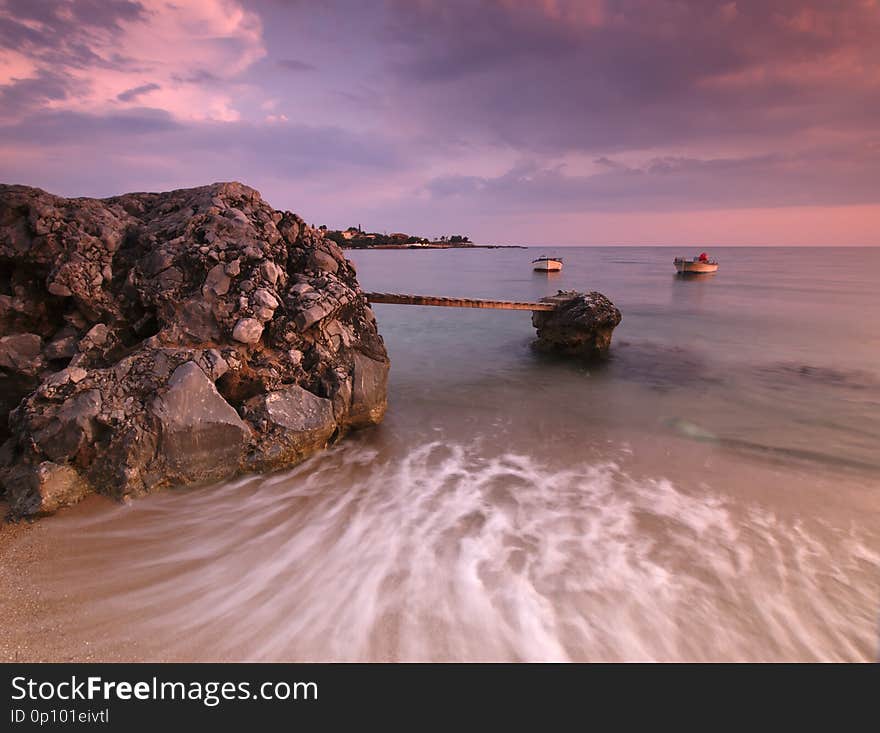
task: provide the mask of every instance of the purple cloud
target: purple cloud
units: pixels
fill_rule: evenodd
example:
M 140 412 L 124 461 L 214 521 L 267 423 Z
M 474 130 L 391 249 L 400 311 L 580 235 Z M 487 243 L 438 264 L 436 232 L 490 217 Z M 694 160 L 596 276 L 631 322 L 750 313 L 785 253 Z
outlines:
M 46 184 L 62 193 L 114 193 L 133 188 L 177 187 L 222 178 L 243 179 L 303 214 L 341 223 L 356 215 L 369 227 L 397 229 L 417 215 L 416 229 L 467 229 L 469 221 L 494 229 L 504 240 L 516 216 L 555 217 L 751 208 L 880 206 L 880 43 L 880 13 L 872 2 L 808 0 L 443 0 L 306 3 L 280 3 L 275 0 L 203 0 L 199 3 L 0 0 L 0 179 Z
M 520 211 L 525 207 L 536 213 L 548 213 L 663 211 L 679 208 L 684 200 L 690 210 L 721 208 L 729 209 L 806 206 L 829 206 L 877 203 L 880 186 L 880 148 L 862 147 L 812 153 L 705 159 L 670 157 L 651 159 L 641 166 L 631 166 L 602 158 L 599 171 L 588 175 L 567 174 L 562 168 L 547 168 L 534 164 L 518 166 L 496 177 L 448 176 L 432 179 L 424 187 L 434 201 L 454 201 L 457 206 L 502 214 Z
M 291 59 L 287 58 L 285 59 L 281 59 L 276 62 L 279 67 L 286 70 L 299 72 L 316 70 L 316 67 L 312 64 L 296 59 Z
M 124 91 L 117 95 L 117 100 L 125 102 L 133 101 L 139 97 L 152 91 L 161 89 L 160 85 L 153 83 L 148 83 Z

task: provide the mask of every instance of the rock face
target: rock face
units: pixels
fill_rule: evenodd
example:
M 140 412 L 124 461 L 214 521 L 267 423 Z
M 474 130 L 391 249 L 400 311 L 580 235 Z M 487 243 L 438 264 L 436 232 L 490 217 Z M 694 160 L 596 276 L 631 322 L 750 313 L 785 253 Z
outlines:
M 542 298 L 541 302 L 555 303 L 557 307 L 554 311 L 533 311 L 532 321 L 537 331 L 537 340 L 533 343 L 536 350 L 589 359 L 605 356 L 610 348 L 613 329 L 621 322 L 621 313 L 607 297 L 594 291 L 585 294 L 574 291 L 559 291 L 556 295 Z
M 245 410 L 251 422 L 260 426 L 261 430 L 271 436 L 270 449 L 252 457 L 254 469 L 267 469 L 297 461 L 309 453 L 313 444 L 325 444 L 337 429 L 332 400 L 319 397 L 301 387 L 294 385 L 286 389 L 254 397 L 246 403 Z
M 195 361 L 188 361 L 176 368 L 169 379 L 166 391 L 155 398 L 149 409 L 159 422 L 159 451 L 164 457 L 166 474 L 177 483 L 224 478 L 234 473 L 240 465 L 251 436 L 249 429 L 229 403 L 220 395 L 212 381 Z
M 9 470 L 6 479 L 7 491 L 12 513 L 17 516 L 29 516 L 51 514 L 61 507 L 76 503 L 89 493 L 89 486 L 72 467 L 46 461 L 34 466 L 17 466 Z
M 221 479 L 243 471 L 273 468 L 297 462 L 356 428 L 377 424 L 384 416 L 389 362 L 375 319 L 359 288 L 354 270 L 336 245 L 292 213 L 273 210 L 256 191 L 239 183 L 221 183 L 195 189 L 125 195 L 109 199 L 64 199 L 24 186 L 0 186 L 0 485 L 15 515 L 46 514 L 96 491 L 119 498 L 137 496 L 164 486 Z

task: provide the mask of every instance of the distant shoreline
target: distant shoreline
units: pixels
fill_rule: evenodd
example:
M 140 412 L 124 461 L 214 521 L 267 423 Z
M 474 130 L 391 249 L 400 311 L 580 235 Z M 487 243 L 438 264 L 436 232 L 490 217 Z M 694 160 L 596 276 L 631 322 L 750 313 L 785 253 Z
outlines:
M 390 244 L 374 245 L 363 247 L 341 246 L 345 250 L 412 250 L 435 249 L 503 249 L 507 248 L 520 249 L 528 249 L 528 246 L 522 245 L 487 245 L 465 244 L 433 243 L 428 244 Z

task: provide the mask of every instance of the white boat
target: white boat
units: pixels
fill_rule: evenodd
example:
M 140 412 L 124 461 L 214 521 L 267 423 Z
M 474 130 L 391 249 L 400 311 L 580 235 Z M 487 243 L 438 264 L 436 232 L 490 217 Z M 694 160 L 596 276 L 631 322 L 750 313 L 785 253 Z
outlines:
M 532 260 L 534 271 L 543 272 L 557 272 L 562 270 L 563 264 L 562 258 L 554 258 L 543 256 Z
M 674 264 L 679 274 L 698 274 L 713 273 L 717 271 L 719 266 L 718 262 L 710 259 L 707 253 L 704 252 L 699 255 L 694 257 L 690 260 L 684 258 L 678 257 L 674 259 Z

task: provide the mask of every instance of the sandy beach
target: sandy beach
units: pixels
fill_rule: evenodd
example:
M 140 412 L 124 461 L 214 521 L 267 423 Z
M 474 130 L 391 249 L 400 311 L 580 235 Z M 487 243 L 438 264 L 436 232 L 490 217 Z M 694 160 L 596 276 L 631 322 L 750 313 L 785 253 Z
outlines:
M 0 586 L 4 591 L 0 597 L 0 661 L 7 662 L 32 661 L 56 661 L 50 656 L 48 648 L 40 649 L 40 640 L 26 637 L 22 633 L 22 629 L 30 625 L 28 621 L 41 614 L 40 589 L 35 577 L 48 559 L 49 549 L 43 539 L 43 526 L 38 523 L 1 521 L 0 526 Z M 6 502 L 0 502 L 0 513 L 5 516 L 7 509 Z

